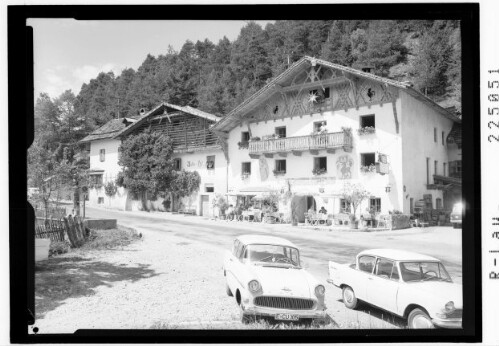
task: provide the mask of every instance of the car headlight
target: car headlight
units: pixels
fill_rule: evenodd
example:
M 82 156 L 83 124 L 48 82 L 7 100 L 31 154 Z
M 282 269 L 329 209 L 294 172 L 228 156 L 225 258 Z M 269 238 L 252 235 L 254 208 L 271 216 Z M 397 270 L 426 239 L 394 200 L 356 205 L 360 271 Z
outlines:
M 256 292 L 260 290 L 261 288 L 261 287 L 260 283 L 256 280 L 253 280 L 248 283 L 248 287 L 251 292 Z
M 325 287 L 322 285 L 318 285 L 317 287 L 316 285 L 315 291 L 315 295 L 318 296 L 324 296 L 325 292 Z
M 453 312 L 451 311 L 455 310 L 454 302 L 453 301 L 449 301 L 449 302 L 445 304 L 445 312 Z
M 440 318 L 444 319 L 448 318 L 448 315 L 452 313 L 455 309 L 454 303 L 453 301 L 449 301 L 449 302 L 445 304 L 444 308 L 442 309 L 440 313 L 436 313 L 436 316 Z

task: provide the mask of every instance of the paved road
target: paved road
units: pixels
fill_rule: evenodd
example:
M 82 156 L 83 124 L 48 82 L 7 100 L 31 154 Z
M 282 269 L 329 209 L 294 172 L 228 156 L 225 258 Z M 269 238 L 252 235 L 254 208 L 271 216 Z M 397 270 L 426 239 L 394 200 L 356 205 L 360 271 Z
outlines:
M 87 217 L 106 218 L 116 218 L 119 224 L 135 228 L 139 231 L 162 233 L 172 235 L 222 251 L 230 249 L 233 240 L 236 236 L 249 233 L 258 234 L 270 234 L 287 238 L 299 247 L 304 267 L 324 283 L 327 289 L 327 303 L 329 315 L 342 315 L 349 319 L 361 319 L 367 316 L 381 327 L 386 327 L 386 313 L 373 307 L 365 306 L 360 311 L 347 310 L 341 302 L 341 293 L 339 289 L 327 283 L 327 260 L 343 263 L 352 262 L 356 254 L 362 250 L 372 248 L 395 248 L 424 253 L 442 259 L 455 281 L 462 282 L 461 241 L 461 230 L 454 230 L 449 227 L 434 227 L 382 232 L 350 232 L 306 229 L 302 227 L 293 227 L 289 225 L 275 225 L 217 221 L 195 216 L 172 215 L 167 213 L 124 212 L 91 208 L 87 208 Z M 391 316 L 388 327 L 400 327 L 404 322 Z

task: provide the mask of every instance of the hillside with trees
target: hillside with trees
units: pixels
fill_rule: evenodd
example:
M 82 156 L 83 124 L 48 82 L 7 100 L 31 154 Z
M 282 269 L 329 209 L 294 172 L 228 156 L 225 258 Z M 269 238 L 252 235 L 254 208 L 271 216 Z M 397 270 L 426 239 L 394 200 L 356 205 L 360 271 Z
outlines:
M 216 44 L 208 40 L 193 42 L 187 40 L 178 52 L 170 47 L 164 55 L 155 56 L 147 55 L 138 70 L 126 68 L 117 76 L 110 72 L 102 72 L 83 85 L 76 95 L 69 90 L 56 97 L 43 94 L 39 96 L 35 105 L 35 121 L 36 145 L 50 152 L 53 157 L 62 157 L 61 151 L 63 147 L 72 146 L 85 135 L 114 118 L 137 116 L 141 108 L 150 109 L 163 101 L 183 106 L 188 105 L 222 117 L 274 77 L 283 72 L 288 66 L 306 55 L 324 59 L 339 64 L 356 68 L 371 66 L 375 74 L 401 81 L 409 81 L 420 91 L 445 107 L 454 106 L 459 110 L 461 95 L 461 50 L 459 21 L 360 21 L 331 20 L 327 21 L 276 21 L 263 28 L 252 21 L 242 28 L 237 39 L 232 42 L 225 37 Z
M 459 21 L 354 21 L 333 20 L 329 21 L 277 21 L 264 27 L 250 21 L 242 30 L 234 43 L 225 37 L 216 44 L 206 39 L 195 43 L 187 40 L 178 53 L 171 48 L 163 55 L 156 56 L 148 55 L 137 70 L 130 68 L 124 70 L 117 77 L 111 72 L 103 72 L 83 85 L 75 97 L 68 92 L 51 101 L 48 95 L 41 95 L 43 109 L 38 112 L 51 112 L 50 102 L 56 104 L 61 98 L 72 101 L 76 120 L 84 119 L 84 125 L 79 131 L 88 132 L 114 118 L 136 116 L 141 108 L 149 109 L 163 101 L 183 106 L 189 105 L 220 116 L 224 115 L 271 79 L 281 73 L 291 64 L 305 55 L 317 57 L 339 64 L 356 68 L 371 66 L 376 74 L 397 80 L 412 82 L 415 87 L 429 97 L 445 106 L 455 106 L 460 109 L 461 71 L 461 51 Z

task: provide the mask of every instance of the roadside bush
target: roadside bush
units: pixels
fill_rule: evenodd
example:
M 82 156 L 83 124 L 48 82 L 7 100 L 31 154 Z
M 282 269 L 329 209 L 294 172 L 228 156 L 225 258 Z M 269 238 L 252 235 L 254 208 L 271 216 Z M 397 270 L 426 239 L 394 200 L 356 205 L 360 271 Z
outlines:
M 142 234 L 137 234 L 136 229 L 120 226 L 116 229 L 104 230 L 91 230 L 87 241 L 82 247 L 82 249 L 107 249 L 126 246 L 139 239 L 142 237 Z
M 70 250 L 70 245 L 65 241 L 52 241 L 49 248 L 49 257 L 66 253 Z

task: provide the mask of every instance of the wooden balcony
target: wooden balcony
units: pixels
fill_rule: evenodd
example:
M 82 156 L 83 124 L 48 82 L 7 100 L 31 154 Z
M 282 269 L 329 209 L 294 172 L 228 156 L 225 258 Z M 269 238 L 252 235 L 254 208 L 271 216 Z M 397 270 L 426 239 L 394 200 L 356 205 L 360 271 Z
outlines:
M 325 149 L 331 152 L 337 149 L 343 149 L 348 152 L 352 150 L 352 137 L 348 134 L 342 131 L 343 132 L 337 132 L 318 135 L 301 136 L 262 140 L 249 142 L 249 155 L 256 155 L 292 152 L 298 154 L 303 151 L 310 151 L 312 152 Z

